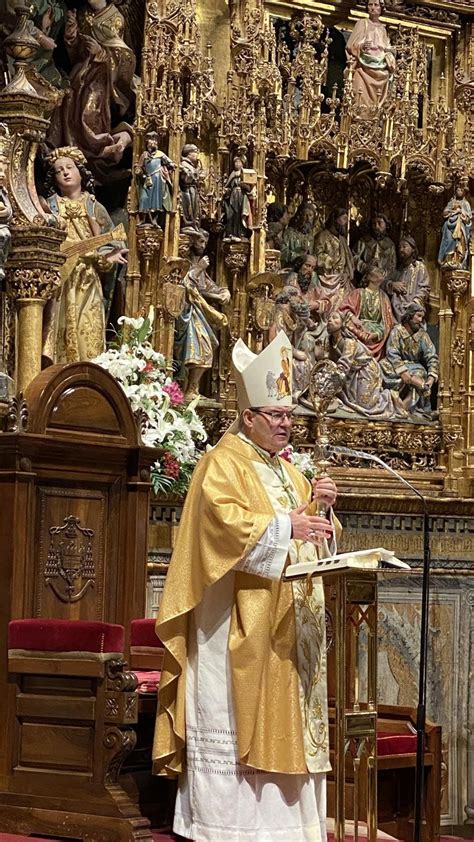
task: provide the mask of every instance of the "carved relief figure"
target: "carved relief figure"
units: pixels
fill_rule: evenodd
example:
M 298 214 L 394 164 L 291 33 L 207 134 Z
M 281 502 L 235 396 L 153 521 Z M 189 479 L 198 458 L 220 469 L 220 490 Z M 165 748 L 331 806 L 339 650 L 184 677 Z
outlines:
M 309 388 L 311 372 L 318 356 L 322 351 L 324 341 L 318 326 L 311 318 L 309 306 L 306 302 L 292 299 L 290 307 L 292 316 L 295 320 L 296 324 L 292 339 L 293 351 L 293 394 L 296 401 Z M 324 337 L 326 337 L 326 327 L 324 323 Z
M 389 297 L 381 287 L 384 281 L 384 273 L 380 268 L 374 267 L 365 274 L 363 281 L 365 285 L 363 288 L 353 290 L 340 306 L 341 312 L 351 313 L 346 325 L 351 333 L 363 343 L 378 361 L 384 354 L 385 343 L 395 322 Z
M 199 189 L 199 185 L 201 174 L 201 170 L 199 158 L 199 151 L 197 146 L 193 144 L 187 144 L 182 148 L 179 177 L 179 182 L 181 194 L 181 226 L 182 230 L 191 229 L 200 230 L 201 224 L 201 203 Z
M 329 335 L 329 357 L 336 362 L 344 375 L 344 385 L 339 397 L 346 408 L 360 415 L 379 420 L 387 420 L 406 417 L 407 413 L 396 393 L 384 387 L 381 368 L 368 349 L 356 338 L 350 335 L 347 330 L 347 322 L 349 315 L 334 311 L 328 318 L 327 328 Z
M 164 214 L 172 209 L 172 183 L 171 172 L 177 167 L 158 146 L 158 134 L 152 131 L 147 133 L 144 140 L 145 148 L 136 166 L 135 174 L 139 179 L 139 211 L 143 220 L 147 220 L 152 224 L 158 226 L 161 220 L 162 225 Z
M 125 148 L 131 144 L 133 135 L 131 125 L 123 121 L 133 103 L 135 82 L 134 75 L 136 59 L 134 54 L 123 39 L 124 19 L 114 4 L 103 0 L 88 0 L 85 9 L 67 11 L 64 40 L 73 66 L 69 77 L 71 87 L 53 116 L 49 137 L 52 144 L 58 146 L 65 144 L 77 146 L 83 153 L 98 175 L 102 175 L 121 160 Z
M 427 269 L 423 260 L 418 257 L 418 249 L 415 241 L 412 237 L 408 236 L 400 239 L 399 250 L 400 264 L 396 280 L 387 282 L 386 287 L 391 299 L 392 307 L 395 319 L 399 322 L 409 304 L 416 303 L 426 308 L 429 302 L 430 286 L 430 281 Z
M 176 321 L 174 349 L 174 357 L 179 366 L 176 378 L 184 384 L 186 401 L 190 401 L 198 395 L 200 382 L 205 371 L 212 367 L 214 353 L 220 343 L 212 326 L 220 328 L 227 324 L 227 317 L 209 303 L 210 300 L 225 305 L 230 299 L 230 292 L 227 288 L 218 286 L 208 274 L 209 259 L 205 254 L 207 235 L 203 232 L 196 232 L 192 240 L 190 251 L 191 267 L 184 279 L 186 290 L 186 304 L 181 314 Z
M 472 229 L 472 209 L 468 201 L 465 197 L 465 190 L 459 185 L 455 191 L 455 195 L 450 199 L 444 211 L 444 223 L 442 231 L 442 237 L 437 260 L 443 269 L 466 269 L 468 265 L 469 252 Z
M 288 210 L 285 204 L 274 202 L 267 205 L 267 228 L 266 247 L 269 249 L 275 249 L 281 251 L 283 244 L 283 239 L 289 220 Z
M 309 385 L 311 371 L 317 358 L 322 354 L 327 335 L 325 322 L 315 321 L 311 318 L 310 306 L 295 286 L 287 286 L 276 295 L 274 320 L 269 329 L 269 341 L 273 340 L 281 330 L 285 332 L 293 347 L 293 395 L 296 401 L 305 392 Z
M 295 286 L 299 294 L 299 298 L 309 307 L 311 317 L 314 321 L 313 331 L 321 340 L 325 338 L 326 334 L 326 314 L 331 310 L 331 299 L 327 297 L 323 289 L 320 284 L 316 271 L 316 259 L 312 254 L 305 257 L 298 258 L 295 262 L 296 272 L 291 274 L 288 279 L 288 283 Z
M 386 346 L 386 359 L 381 362 L 385 386 L 398 391 L 409 413 L 415 412 L 430 417 L 432 414 L 430 395 L 434 385 L 438 380 L 439 362 L 435 346 L 424 327 L 425 309 L 417 303 L 412 303 L 406 309 L 399 324 L 393 327 Z
M 296 322 L 291 313 L 291 303 L 292 299 L 298 300 L 298 290 L 292 286 L 285 286 L 275 297 L 275 306 L 273 320 L 269 328 L 269 342 L 273 340 L 282 329 L 290 339 L 296 327 Z
M 292 266 L 296 258 L 309 254 L 314 254 L 314 230 L 317 219 L 317 212 L 315 206 L 308 202 L 303 202 L 300 206 L 283 234 L 281 252 L 281 263 L 283 267 Z
M 383 213 L 376 213 L 371 221 L 371 232 L 359 239 L 354 250 L 355 269 L 362 275 L 372 266 L 377 265 L 384 273 L 386 282 L 395 279 L 396 267 L 396 245 L 388 235 L 390 224 L 388 217 Z
M 359 113 L 362 118 L 370 119 L 374 112 L 386 99 L 390 78 L 395 69 L 395 63 L 394 50 L 391 46 L 385 25 L 380 22 L 380 17 L 384 10 L 383 0 L 368 0 L 367 5 L 368 18 L 357 21 L 347 43 L 346 49 L 349 59 L 355 60 L 355 69 L 353 75 L 353 88 L 355 104 L 361 106 Z
M 233 161 L 234 168 L 226 180 L 223 202 L 224 206 L 225 232 L 225 240 L 237 240 L 248 239 L 252 234 L 252 209 L 250 195 L 254 186 L 244 182 L 244 164 L 242 158 L 236 156 Z
M 345 296 L 353 289 L 352 281 L 354 274 L 354 261 L 347 242 L 348 212 L 343 208 L 336 208 L 331 212 L 324 229 L 315 237 L 314 250 L 317 262 L 316 267 L 321 287 L 325 295 L 331 302 L 331 309 L 337 309 Z
M 63 249 L 68 256 L 61 269 L 61 286 L 57 298 L 48 303 L 45 315 L 45 328 L 44 357 L 56 363 L 62 363 L 93 359 L 105 349 L 105 314 L 101 279 L 118 266 L 126 264 L 127 260 L 123 241 L 114 241 L 112 221 L 103 205 L 96 201 L 93 190 L 91 173 L 85 167 L 86 160 L 79 149 L 68 147 L 56 150 L 48 159 L 49 169 L 46 184 L 50 189 L 44 208 L 56 216 L 68 233 Z M 110 239 L 106 236 L 110 232 Z

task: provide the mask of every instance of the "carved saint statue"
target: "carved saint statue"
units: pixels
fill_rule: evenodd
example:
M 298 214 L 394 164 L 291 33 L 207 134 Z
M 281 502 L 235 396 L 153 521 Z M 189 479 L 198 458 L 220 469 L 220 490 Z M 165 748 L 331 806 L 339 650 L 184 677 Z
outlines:
M 91 360 L 103 352 L 105 345 L 105 313 L 101 279 L 119 266 L 126 264 L 127 260 L 123 241 L 114 239 L 113 224 L 104 206 L 97 202 L 93 193 L 93 183 L 90 171 L 86 169 L 84 156 L 77 148 L 65 147 L 56 150 L 48 159 L 49 169 L 45 185 L 49 193 L 44 205 L 46 210 L 58 218 L 68 235 L 62 249 L 68 257 L 61 268 L 61 285 L 56 299 L 48 302 L 45 318 L 45 340 L 43 353 L 46 358 L 56 363 L 76 362 L 82 360 Z
M 78 147 L 100 177 L 121 160 L 124 150 L 132 142 L 133 132 L 130 124 L 124 121 L 132 105 L 136 83 L 134 75 L 136 61 L 134 53 L 123 40 L 124 18 L 115 5 L 104 0 L 87 0 L 86 6 L 78 11 L 72 9 L 67 12 L 64 39 L 73 68 L 69 76 L 70 86 L 61 104 L 54 112 L 48 139 L 54 146 L 73 145 Z
M 186 302 L 183 310 L 175 323 L 174 359 L 179 366 L 176 378 L 184 384 L 185 398 L 188 402 L 199 395 L 200 381 L 205 371 L 212 367 L 214 353 L 219 343 L 213 327 L 221 328 L 227 324 L 227 317 L 208 302 L 227 303 L 230 299 L 230 291 L 225 287 L 218 286 L 208 274 L 209 259 L 205 254 L 208 235 L 202 231 L 193 233 L 190 250 L 191 266 L 183 281 L 186 289 Z
M 347 43 L 346 49 L 349 59 L 355 60 L 355 67 L 353 75 L 353 88 L 355 104 L 360 104 L 359 114 L 364 119 L 370 119 L 373 115 L 375 109 L 382 105 L 386 98 L 388 90 L 390 78 L 395 69 L 395 63 L 394 50 L 391 46 L 385 25 L 380 22 L 380 17 L 384 10 L 384 0 L 368 0 L 367 5 L 368 18 L 357 21 Z
M 443 269 L 466 269 L 468 265 L 469 252 L 472 229 L 472 210 L 468 201 L 465 197 L 465 190 L 459 185 L 455 190 L 455 194 L 450 200 L 444 211 L 445 222 L 443 226 L 441 243 L 439 248 L 438 261 Z
M 313 254 L 314 246 L 314 231 L 317 219 L 317 211 L 314 205 L 309 202 L 302 202 L 288 225 L 283 233 L 281 251 L 281 263 L 283 267 L 288 267 L 293 266 L 295 259 L 308 254 Z
M 407 416 L 407 412 L 397 394 L 388 388 L 384 389 L 381 366 L 362 342 L 348 332 L 347 325 L 349 314 L 335 311 L 328 317 L 327 327 L 329 335 L 329 358 L 336 362 L 344 377 L 344 382 L 339 398 L 347 411 L 370 418 L 380 420 L 400 419 Z
M 331 299 L 325 295 L 324 290 L 319 281 L 316 271 L 316 259 L 313 255 L 298 258 L 294 263 L 296 271 L 288 276 L 288 284 L 294 285 L 297 292 L 299 300 L 307 304 L 313 324 L 312 331 L 315 340 L 322 343 L 327 337 L 326 324 L 326 316 L 331 308 Z
M 355 268 L 362 277 L 369 268 L 376 265 L 383 271 L 386 282 L 395 279 L 396 269 L 396 247 L 394 242 L 388 235 L 390 224 L 388 217 L 383 213 L 376 213 L 372 219 L 370 232 L 359 239 L 354 250 Z
M 179 176 L 179 183 L 181 194 L 181 229 L 186 232 L 186 229 L 199 231 L 201 227 L 201 202 L 199 189 L 201 174 L 201 168 L 199 158 L 199 150 L 197 146 L 193 144 L 187 144 L 182 148 Z
M 157 133 L 152 131 L 147 133 L 144 140 L 145 150 L 140 157 L 135 169 L 135 174 L 139 180 L 139 210 L 141 217 L 144 221 L 148 220 L 152 224 L 158 226 L 160 222 L 163 223 L 164 214 L 172 209 L 172 181 L 171 174 L 176 165 L 167 157 L 165 153 L 159 150 Z
M 223 200 L 224 208 L 225 240 L 239 240 L 251 238 L 252 233 L 252 209 L 250 195 L 254 187 L 244 181 L 244 163 L 241 157 L 235 156 L 233 162 L 234 168 L 226 180 Z
M 384 356 L 385 343 L 395 322 L 389 297 L 382 287 L 384 280 L 384 272 L 377 266 L 366 272 L 363 280 L 364 286 L 354 290 L 346 297 L 340 306 L 341 312 L 347 312 L 351 314 L 346 325 L 351 333 L 363 343 L 378 361 Z
M 415 241 L 411 236 L 401 237 L 399 248 L 400 263 L 396 279 L 386 284 L 387 291 L 391 299 L 392 308 L 396 321 L 400 322 L 403 315 L 409 304 L 416 303 L 426 308 L 429 302 L 430 288 L 430 281 L 427 269 L 423 260 L 418 257 L 418 249 Z
M 420 414 L 427 417 L 432 416 L 431 399 L 431 392 L 438 379 L 439 361 L 435 346 L 424 327 L 425 309 L 417 303 L 411 303 L 404 312 L 401 323 L 394 326 L 387 342 L 386 357 L 381 364 L 385 385 L 399 393 L 408 412 Z
M 324 229 L 315 237 L 314 250 L 317 262 L 316 269 L 321 287 L 325 295 L 331 302 L 331 309 L 337 309 L 345 296 L 353 289 L 352 281 L 354 274 L 354 261 L 347 242 L 348 212 L 343 208 L 336 208 L 331 212 Z

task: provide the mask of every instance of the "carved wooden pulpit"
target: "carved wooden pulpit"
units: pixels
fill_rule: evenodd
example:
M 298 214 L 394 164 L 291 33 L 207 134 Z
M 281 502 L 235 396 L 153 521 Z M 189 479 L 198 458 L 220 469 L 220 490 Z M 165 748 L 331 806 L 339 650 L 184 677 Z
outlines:
M 0 707 L 3 726 L 0 735 L 0 788 L 7 788 L 7 776 L 12 763 L 12 731 L 15 688 L 11 684 L 7 693 L 7 629 L 9 620 L 25 618 L 96 620 L 123 624 L 128 635 L 131 620 L 145 616 L 145 603 L 149 493 L 149 468 L 156 458 L 156 450 L 141 446 L 136 420 L 121 388 L 106 371 L 90 362 L 46 368 L 30 385 L 23 399 L 18 399 L 12 408 L 7 423 L 10 431 L 0 435 L 0 519 L 2 540 L 1 637 L 0 666 Z

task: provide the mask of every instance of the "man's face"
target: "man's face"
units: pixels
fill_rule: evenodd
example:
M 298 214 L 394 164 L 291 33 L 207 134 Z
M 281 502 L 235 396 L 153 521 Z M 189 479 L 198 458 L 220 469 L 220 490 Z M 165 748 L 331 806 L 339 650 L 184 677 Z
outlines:
M 335 223 L 335 227 L 337 232 L 340 236 L 346 236 L 347 233 L 348 217 L 347 213 L 344 213 L 336 219 Z
M 244 411 L 243 415 L 245 435 L 255 444 L 272 454 L 277 453 L 289 443 L 292 425 L 291 407 L 266 406 L 261 408 L 257 412 L 250 409 Z
M 382 217 L 376 216 L 372 222 L 372 230 L 375 237 L 380 239 L 386 234 L 387 228 L 386 220 Z
M 457 187 L 456 190 L 455 194 L 457 199 L 462 199 L 464 195 L 464 191 L 462 187 Z
M 192 248 L 195 254 L 199 256 L 203 256 L 205 252 L 206 246 L 206 240 L 202 237 L 197 237 L 193 239 L 193 243 Z
M 414 255 L 414 250 L 412 246 L 405 240 L 401 240 L 399 248 L 400 257 L 404 260 L 408 261 Z
M 301 276 L 307 277 L 311 279 L 312 275 L 316 268 L 316 259 L 313 255 L 308 255 L 305 260 L 300 269 Z
M 156 151 L 158 147 L 158 143 L 156 139 L 154 138 L 147 138 L 146 141 L 146 146 L 148 151 L 150 152 L 154 152 Z
M 418 332 L 425 318 L 425 312 L 422 310 L 415 312 L 409 321 L 409 325 L 412 333 Z
M 367 7 L 367 11 L 370 16 L 381 16 L 381 7 L 380 0 L 368 0 Z
M 301 220 L 300 229 L 303 233 L 311 233 L 313 229 L 315 220 L 314 217 L 314 212 L 311 207 L 307 206 L 302 212 Z
M 199 154 L 197 150 L 192 150 L 194 151 L 189 152 L 187 156 L 188 161 L 194 166 L 197 166 L 199 158 Z
M 342 320 L 340 314 L 335 312 L 328 317 L 327 324 L 327 330 L 330 335 L 338 332 L 342 327 Z

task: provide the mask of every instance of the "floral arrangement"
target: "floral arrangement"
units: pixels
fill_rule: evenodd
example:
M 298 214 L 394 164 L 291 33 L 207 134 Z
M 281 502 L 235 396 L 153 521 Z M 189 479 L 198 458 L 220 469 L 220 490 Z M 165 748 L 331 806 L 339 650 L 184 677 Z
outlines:
M 195 465 L 200 457 L 207 437 L 203 424 L 196 411 L 197 399 L 185 406 L 183 393 L 179 385 L 166 374 L 164 356 L 153 348 L 150 341 L 154 313 L 151 307 L 148 316 L 136 318 L 120 317 L 122 331 L 112 345 L 93 361 L 105 369 L 118 381 L 129 400 L 133 411 L 141 416 L 143 443 L 149 446 L 159 447 L 164 451 L 155 462 L 151 470 L 151 482 L 155 492 L 185 494 Z
M 287 445 L 279 454 L 279 456 L 294 465 L 310 482 L 317 477 L 317 470 L 312 457 L 309 453 L 303 451 L 301 452 L 295 451 L 292 445 Z

